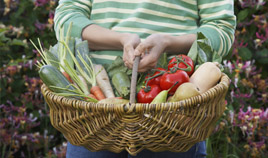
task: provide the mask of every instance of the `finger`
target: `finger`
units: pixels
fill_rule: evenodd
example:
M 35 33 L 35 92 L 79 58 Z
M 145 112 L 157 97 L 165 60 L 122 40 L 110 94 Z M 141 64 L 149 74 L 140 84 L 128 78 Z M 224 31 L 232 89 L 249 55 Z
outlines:
M 149 66 L 150 62 L 150 60 L 146 57 L 145 57 L 141 59 L 139 65 L 139 69 L 143 69 L 144 67 Z
M 138 72 L 145 72 L 150 70 L 156 67 L 152 66 L 146 66 L 148 67 L 140 68 L 139 67 Z
M 155 67 L 156 65 L 156 63 L 153 59 L 152 61 L 151 58 L 149 55 L 141 59 L 139 66 L 139 71 L 146 71 Z
M 134 64 L 130 64 L 128 61 L 124 61 L 124 65 L 129 68 L 132 69 L 133 65 Z
M 125 62 L 125 66 L 129 68 L 130 69 L 132 69 L 133 65 L 134 64 L 126 63 Z
M 125 50 L 124 48 L 123 57 L 123 61 L 126 62 L 128 57 L 128 54 Z
M 145 53 L 146 52 L 149 50 L 149 46 L 145 43 L 141 43 L 136 47 L 134 55 L 137 56 L 143 56 Z
M 130 49 L 129 47 L 128 56 L 129 54 L 129 59 L 128 60 L 131 65 L 133 65 L 135 57 L 134 53 L 134 49 L 132 46 Z
M 138 72 L 145 72 L 149 70 L 148 68 L 141 68 L 143 69 L 138 69 Z
M 124 49 L 123 60 L 129 62 L 127 63 L 133 64 L 135 56 L 134 55 L 134 50 L 133 46 L 129 45 L 130 46 L 126 46 Z
M 144 57 L 149 55 L 148 51 L 145 51 L 142 55 L 141 53 L 141 58 L 145 58 Z
M 150 66 L 154 64 L 156 61 L 157 63 L 157 57 L 152 53 L 148 54 L 147 54 L 141 59 L 140 63 L 141 67 Z
M 149 54 L 145 54 L 141 61 L 141 68 L 148 66 L 152 67 L 152 68 L 156 67 L 159 56 L 160 58 L 161 51 L 158 51 L 160 50 L 156 47 L 153 47 L 150 51 L 150 53 Z

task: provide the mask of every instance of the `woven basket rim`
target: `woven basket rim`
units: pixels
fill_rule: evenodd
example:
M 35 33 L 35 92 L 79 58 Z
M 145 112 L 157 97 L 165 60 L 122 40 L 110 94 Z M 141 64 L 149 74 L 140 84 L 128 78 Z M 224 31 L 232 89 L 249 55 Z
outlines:
M 87 109 L 92 106 L 98 106 L 98 110 L 103 111 L 112 112 L 114 108 L 120 108 L 125 112 L 130 113 L 134 111 L 136 111 L 136 109 L 144 110 L 144 108 L 148 108 L 150 105 L 150 109 L 154 109 L 155 111 L 162 110 L 169 110 L 174 106 L 178 108 L 177 106 L 184 109 L 187 108 L 191 108 L 195 106 L 198 104 L 205 102 L 209 99 L 215 97 L 215 95 L 219 94 L 223 92 L 227 91 L 230 83 L 230 80 L 228 76 L 224 73 L 223 72 L 220 80 L 218 84 L 211 88 L 207 91 L 199 95 L 183 100 L 176 102 L 170 102 L 153 104 L 145 103 L 134 103 L 120 104 L 98 103 L 89 102 L 72 98 L 68 98 L 63 96 L 58 95 L 50 90 L 44 83 L 41 87 L 42 93 L 52 98 L 56 97 L 55 102 L 56 102 L 60 103 L 63 99 L 72 104 L 65 104 L 61 106 L 70 106 L 76 109 L 84 110 Z M 158 107 L 161 106 L 161 108 Z

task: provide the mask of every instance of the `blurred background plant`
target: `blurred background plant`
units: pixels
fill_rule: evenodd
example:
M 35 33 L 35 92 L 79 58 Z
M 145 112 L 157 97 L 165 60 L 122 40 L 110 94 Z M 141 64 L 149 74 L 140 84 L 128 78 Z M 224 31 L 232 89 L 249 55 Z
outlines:
M 1 158 L 8 157 L 65 157 L 66 147 L 66 141 L 61 134 L 54 129 L 50 123 L 49 118 L 49 111 L 48 107 L 45 103 L 40 91 L 41 81 L 38 76 L 36 64 L 37 60 L 40 60 L 40 56 L 29 41 L 31 38 L 35 43 L 39 37 L 44 48 L 48 48 L 56 43 L 56 39 L 53 27 L 54 10 L 58 2 L 57 0 L 0 0 L 0 80 L 0 154 Z M 237 16 L 237 29 L 235 35 L 235 41 L 232 49 L 229 54 L 225 59 L 223 63 L 225 69 L 224 72 L 231 78 L 231 84 L 226 99 L 227 107 L 223 117 L 219 121 L 214 134 L 207 140 L 208 152 L 208 157 L 257 157 L 268 157 L 267 141 L 268 117 L 268 107 L 267 109 L 268 95 L 267 89 L 268 81 L 268 73 L 267 69 L 268 65 L 268 2 L 261 0 L 235 0 L 235 13 Z
M 56 39 L 53 30 L 53 23 L 54 11 L 58 1 L 50 0 L 0 0 L 0 19 L 1 17 L 0 27 L 0 87 L 0 157 L 25 157 L 29 158 L 34 157 L 65 157 L 66 142 L 62 135 L 51 126 L 49 118 L 49 111 L 48 107 L 45 103 L 40 90 L 41 81 L 38 76 L 37 69 L 35 65 L 37 60 L 40 60 L 40 56 L 29 41 L 31 39 L 36 42 L 38 37 L 41 39 L 43 46 L 47 48 L 51 45 L 56 43 Z
M 232 49 L 228 57 L 226 57 L 223 63 L 225 69 L 224 72 L 231 78 L 231 83 L 226 100 L 227 107 L 223 117 L 222 117 L 217 126 L 213 135 L 207 140 L 208 150 L 208 158 L 221 157 L 234 157 L 245 158 L 249 157 L 256 158 L 268 157 L 267 139 L 268 135 L 268 110 L 267 106 L 268 100 L 268 80 L 267 76 L 268 58 L 268 25 L 267 21 L 268 17 L 268 2 L 260 0 L 237 0 L 235 3 L 235 13 L 237 16 L 237 26 L 235 34 L 235 41 Z

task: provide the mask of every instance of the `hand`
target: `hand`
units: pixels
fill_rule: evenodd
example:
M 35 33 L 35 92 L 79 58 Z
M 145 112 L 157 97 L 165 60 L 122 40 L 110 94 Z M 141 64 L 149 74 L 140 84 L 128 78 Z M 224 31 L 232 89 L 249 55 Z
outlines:
M 141 59 L 139 65 L 138 71 L 140 72 L 144 72 L 156 67 L 158 59 L 160 56 L 165 50 L 167 46 L 168 36 L 166 35 L 158 34 L 154 34 L 149 36 L 143 41 L 143 42 L 139 44 L 135 50 L 135 56 L 137 56 L 141 55 Z M 129 66 L 132 68 L 132 67 L 133 64 Z
M 135 56 L 134 55 L 134 51 L 137 46 L 140 42 L 140 39 L 138 35 L 134 34 L 133 34 L 125 33 L 127 34 L 123 34 L 121 41 L 121 42 L 123 46 L 123 60 L 125 64 L 125 66 L 130 67 L 128 68 L 132 68 L 132 64 L 133 66 Z

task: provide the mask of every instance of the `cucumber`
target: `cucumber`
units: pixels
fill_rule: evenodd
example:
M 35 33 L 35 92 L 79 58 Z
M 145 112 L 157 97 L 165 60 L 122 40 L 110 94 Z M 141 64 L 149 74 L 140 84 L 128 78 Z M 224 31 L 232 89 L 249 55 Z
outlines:
M 130 87 L 131 83 L 129 78 L 127 74 L 123 72 L 120 71 L 118 72 L 117 73 L 113 75 L 112 79 L 112 83 L 114 86 L 117 92 L 118 92 L 121 97 L 126 98 L 129 96 L 130 92 Z
M 70 90 L 75 90 L 75 89 L 62 73 L 56 68 L 53 66 L 49 65 L 45 65 L 41 67 L 39 71 L 39 75 L 44 84 L 51 90 L 56 93 L 73 93 L 69 91 L 61 89 L 57 89 L 60 88 L 66 88 Z M 54 88 L 50 86 L 54 86 L 59 88 Z

